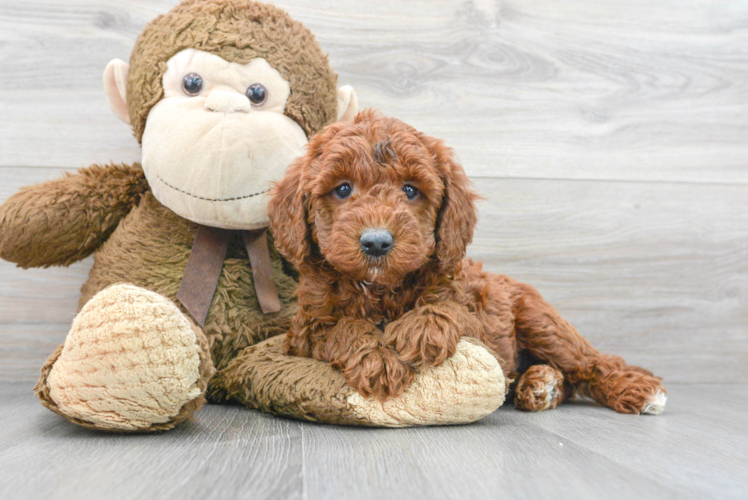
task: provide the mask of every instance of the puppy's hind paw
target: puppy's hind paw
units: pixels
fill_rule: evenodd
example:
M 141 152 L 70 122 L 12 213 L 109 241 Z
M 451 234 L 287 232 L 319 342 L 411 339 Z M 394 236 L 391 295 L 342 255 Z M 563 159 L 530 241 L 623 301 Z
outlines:
M 658 390 L 654 395 L 647 399 L 644 405 L 641 410 L 641 414 L 652 415 L 657 415 L 661 414 L 664 410 L 666 405 L 667 399 L 667 394 L 662 390 Z
M 565 393 L 563 372 L 548 365 L 532 365 L 519 379 L 516 390 L 515 405 L 517 409 L 525 411 L 541 411 L 555 408 L 563 401 Z
M 661 413 L 664 409 L 667 398 L 667 393 L 663 387 L 660 379 L 632 370 L 627 370 L 611 374 L 605 381 L 608 390 L 607 397 L 607 405 L 620 413 L 657 415 Z

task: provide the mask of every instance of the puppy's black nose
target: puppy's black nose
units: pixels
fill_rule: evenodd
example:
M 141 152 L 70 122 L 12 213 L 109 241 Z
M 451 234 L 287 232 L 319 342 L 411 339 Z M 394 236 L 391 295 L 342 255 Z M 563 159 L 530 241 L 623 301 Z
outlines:
M 374 257 L 379 257 L 385 255 L 391 250 L 393 243 L 393 237 L 389 231 L 381 229 L 367 229 L 361 234 L 360 241 L 362 251 L 368 255 Z

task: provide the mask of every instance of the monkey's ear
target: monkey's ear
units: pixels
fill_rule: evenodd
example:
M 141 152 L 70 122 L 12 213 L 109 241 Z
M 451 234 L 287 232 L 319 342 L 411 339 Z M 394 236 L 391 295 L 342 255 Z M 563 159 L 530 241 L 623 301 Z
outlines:
M 109 105 L 114 114 L 125 123 L 130 124 L 130 118 L 126 100 L 126 88 L 129 69 L 129 65 L 125 62 L 119 59 L 114 59 L 108 63 L 104 71 L 103 79 L 104 81 L 104 88 Z
M 339 88 L 337 94 L 338 122 L 347 123 L 352 122 L 358 112 L 358 107 L 357 98 L 354 90 L 350 85 L 346 85 Z

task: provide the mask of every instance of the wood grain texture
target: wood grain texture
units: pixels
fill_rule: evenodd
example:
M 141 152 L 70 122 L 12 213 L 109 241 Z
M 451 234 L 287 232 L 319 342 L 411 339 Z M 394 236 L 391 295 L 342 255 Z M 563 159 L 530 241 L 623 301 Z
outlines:
M 97 433 L 74 426 L 41 407 L 30 397 L 31 385 L 16 383 L 0 387 L 0 497 L 16 499 L 171 498 L 334 499 L 491 498 L 616 499 L 641 498 L 676 499 L 707 498 L 740 499 L 748 495 L 748 437 L 741 431 L 748 385 L 676 385 L 671 388 L 668 411 L 660 417 L 641 417 L 617 414 L 607 409 L 583 403 L 566 404 L 555 410 L 530 415 L 506 406 L 476 424 L 454 427 L 403 429 L 369 429 L 326 426 L 285 420 L 237 407 L 208 405 L 196 415 L 195 421 L 163 435 L 117 435 Z
M 28 386 L 18 386 L 10 392 L 4 387 L 2 400 L 3 428 L 0 432 L 0 497 L 17 499 L 34 498 L 69 498 L 86 499 L 119 498 L 157 499 L 178 498 L 301 498 L 302 474 L 301 431 L 298 423 L 234 407 L 212 407 L 196 421 L 167 434 L 125 435 L 89 432 L 55 416 L 50 419 L 47 410 L 41 411 Z
M 361 105 L 377 107 L 445 140 L 458 151 L 471 175 L 524 178 L 663 180 L 694 182 L 748 183 L 748 29 L 748 3 L 744 1 L 676 0 L 649 1 L 577 0 L 560 4 L 546 0 L 327 1 L 324 8 L 312 0 L 277 2 L 316 34 L 340 76 L 340 82 L 355 85 Z M 102 160 L 136 161 L 139 150 L 127 127 L 109 113 L 102 90 L 101 73 L 110 58 L 128 59 L 134 39 L 149 20 L 173 6 L 176 1 L 56 0 L 0 1 L 0 83 L 5 97 L 0 101 L 0 166 L 78 167 Z
M 748 382 L 748 187 L 740 185 L 733 186 L 654 183 L 598 182 L 476 179 L 476 184 L 487 199 L 481 206 L 479 226 L 468 256 L 485 261 L 485 268 L 533 285 L 600 350 L 624 356 L 629 362 L 650 368 L 669 382 Z
M 727 403 L 740 392 L 731 387 L 713 386 L 676 386 L 672 389 L 669 412 L 656 422 L 649 419 L 632 419 L 583 404 L 564 404 L 556 410 L 531 414 L 517 412 L 511 406 L 502 408 L 477 424 L 465 427 L 376 431 L 362 437 L 353 429 L 333 429 L 316 426 L 304 426 L 305 445 L 318 467 L 309 480 L 309 498 L 338 498 L 350 487 L 354 498 L 694 498 L 714 495 L 724 498 L 744 496 L 748 480 L 741 472 L 748 456 L 740 447 L 748 441 L 734 426 L 740 418 L 741 403 Z M 730 422 L 721 430 L 712 430 L 710 419 L 693 413 L 691 405 L 710 404 L 727 405 L 724 422 Z M 354 481 L 361 476 L 366 482 Z

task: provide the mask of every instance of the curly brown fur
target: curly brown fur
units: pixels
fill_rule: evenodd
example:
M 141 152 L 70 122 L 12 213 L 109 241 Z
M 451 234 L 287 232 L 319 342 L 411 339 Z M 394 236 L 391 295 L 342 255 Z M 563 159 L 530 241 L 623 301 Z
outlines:
M 297 294 L 300 308 L 286 340 L 286 353 L 329 361 L 342 370 L 349 384 L 363 394 L 384 398 L 402 394 L 415 370 L 440 363 L 454 352 L 460 337 L 476 337 L 494 351 L 509 379 L 518 377 L 517 355 L 524 352 L 548 364 L 546 368 L 532 368 L 520 382 L 518 398 L 520 408 L 534 410 L 557 406 L 565 394 L 564 380 L 577 390 L 620 412 L 639 413 L 663 385 L 643 369 L 628 366 L 619 358 L 600 354 L 532 288 L 509 278 L 484 272 L 480 264 L 463 259 L 477 220 L 474 204 L 476 197 L 463 170 L 443 142 L 426 136 L 400 121 L 367 111 L 360 113 L 353 124 L 330 126 L 310 142 L 308 153 L 293 164 L 275 190 L 269 211 L 278 249 L 301 271 Z M 359 238 L 366 229 L 387 230 L 395 241 L 386 255 L 371 258 L 365 253 Z M 531 401 L 546 397 L 536 385 L 553 382 L 555 392 L 550 402 Z M 337 187 L 346 183 L 353 188 L 345 199 L 334 193 Z M 406 184 L 417 187 L 418 194 L 410 200 L 403 191 Z
M 130 73 L 127 86 L 127 103 L 135 137 L 140 141 L 150 109 L 163 97 L 162 79 L 166 69 L 166 62 L 175 54 L 186 48 L 193 48 L 217 55 L 229 62 L 245 64 L 258 57 L 266 59 L 290 84 L 291 92 L 286 104 L 285 114 L 298 123 L 308 136 L 335 120 L 337 107 L 336 87 L 337 79 L 313 34 L 300 23 L 290 18 L 286 12 L 274 6 L 247 0 L 186 0 L 166 14 L 159 16 L 149 24 L 137 39 L 130 61 Z

